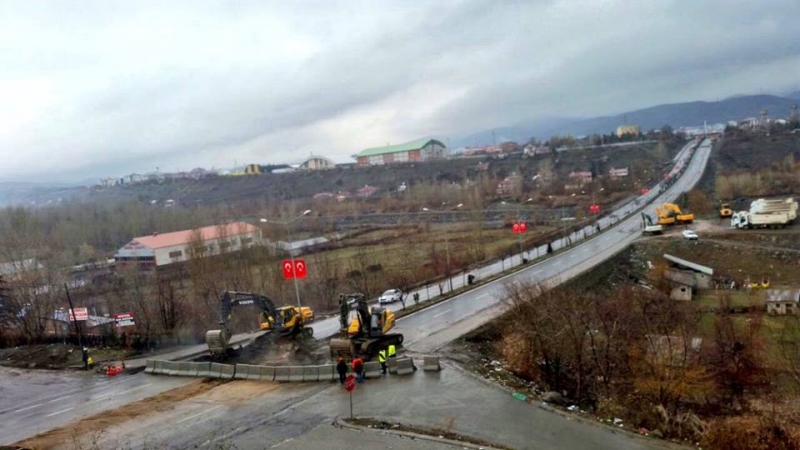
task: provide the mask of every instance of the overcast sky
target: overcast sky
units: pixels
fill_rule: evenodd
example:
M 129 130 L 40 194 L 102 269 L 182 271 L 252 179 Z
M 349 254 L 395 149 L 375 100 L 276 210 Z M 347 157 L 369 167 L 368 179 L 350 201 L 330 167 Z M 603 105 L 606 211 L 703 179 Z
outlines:
M 45 181 L 128 174 L 134 172 L 189 170 L 197 166 L 223 168 L 246 163 L 296 163 L 313 152 L 343 162 L 362 148 L 410 140 L 424 136 L 454 137 L 543 117 L 604 115 L 666 102 L 719 99 L 736 94 L 786 91 L 800 88 L 800 3 L 796 1 L 507 1 L 322 1 L 316 2 L 70 1 L 0 1 L 0 181 Z

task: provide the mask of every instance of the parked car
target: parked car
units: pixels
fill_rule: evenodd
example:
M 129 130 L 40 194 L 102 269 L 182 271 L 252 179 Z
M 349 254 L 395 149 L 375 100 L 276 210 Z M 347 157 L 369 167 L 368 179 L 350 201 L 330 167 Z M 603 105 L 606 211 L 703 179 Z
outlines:
M 695 240 L 695 241 L 699 239 L 698 235 L 693 231 L 691 230 L 684 230 L 682 233 L 683 237 L 688 240 Z
M 382 294 L 379 298 L 379 304 L 387 304 L 397 302 L 401 300 L 402 296 L 402 292 L 398 289 L 389 289 Z

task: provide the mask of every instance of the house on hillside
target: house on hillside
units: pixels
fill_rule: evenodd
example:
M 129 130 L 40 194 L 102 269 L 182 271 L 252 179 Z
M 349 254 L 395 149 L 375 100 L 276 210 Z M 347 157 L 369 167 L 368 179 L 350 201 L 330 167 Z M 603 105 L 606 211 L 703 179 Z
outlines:
M 382 165 L 386 164 L 428 161 L 438 159 L 443 159 L 446 155 L 446 146 L 441 142 L 434 139 L 420 139 L 406 143 L 366 149 L 353 156 L 357 161 L 358 166 Z
M 616 130 L 616 137 L 620 138 L 627 135 L 634 136 L 639 136 L 640 132 L 639 126 L 635 125 L 620 125 Z
M 356 196 L 361 198 L 365 198 L 370 197 L 375 194 L 378 190 L 378 188 L 372 186 L 366 185 L 365 186 L 361 188 L 356 191 Z
M 301 170 L 321 170 L 332 169 L 336 167 L 336 164 L 331 160 L 325 157 L 312 155 L 308 158 L 299 164 L 298 169 Z
M 118 250 L 114 257 L 116 265 L 125 265 L 134 264 L 144 268 L 153 268 L 186 261 L 194 257 L 203 257 L 238 251 L 249 248 L 260 242 L 261 237 L 259 228 L 244 222 L 234 222 L 222 225 L 202 227 L 194 230 L 187 230 L 165 233 L 154 233 L 148 236 L 136 237 L 123 247 Z
M 773 315 L 792 315 L 797 314 L 800 309 L 800 289 L 791 290 L 779 289 L 767 289 L 765 296 L 768 314 Z

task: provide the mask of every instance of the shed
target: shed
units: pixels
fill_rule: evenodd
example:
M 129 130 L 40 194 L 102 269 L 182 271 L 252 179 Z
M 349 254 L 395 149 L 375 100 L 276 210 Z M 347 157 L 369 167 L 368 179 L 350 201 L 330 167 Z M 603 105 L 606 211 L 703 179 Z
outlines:
M 765 294 L 768 315 L 778 315 L 797 314 L 800 307 L 800 289 L 789 290 L 787 289 L 768 289 Z

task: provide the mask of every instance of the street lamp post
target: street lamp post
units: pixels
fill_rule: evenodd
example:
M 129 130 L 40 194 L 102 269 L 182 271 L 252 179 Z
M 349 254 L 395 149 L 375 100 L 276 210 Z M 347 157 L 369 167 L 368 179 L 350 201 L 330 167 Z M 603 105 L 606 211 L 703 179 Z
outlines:
M 449 238 L 446 231 L 445 234 L 446 258 L 447 277 L 448 276 L 450 291 L 453 292 L 453 286 L 451 274 L 450 275 L 451 270 L 449 248 Z M 425 212 L 444 212 L 442 211 L 438 211 L 429 209 L 429 208 L 424 207 L 421 209 Z M 462 207 L 464 203 L 460 203 L 454 208 L 458 209 Z
M 260 223 L 274 223 L 282 225 L 286 227 L 288 243 L 287 244 L 292 266 L 294 286 L 295 287 L 296 299 L 298 308 L 300 308 L 301 304 L 299 292 L 299 288 L 296 273 L 295 274 L 296 269 L 294 256 L 294 252 L 290 246 L 292 242 L 291 228 L 290 225 L 311 213 L 311 210 L 305 210 L 301 215 L 287 221 L 281 221 L 269 220 L 265 218 L 260 219 Z

